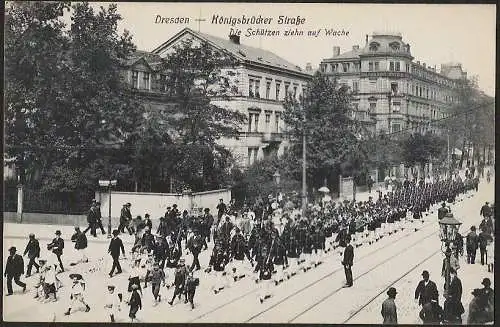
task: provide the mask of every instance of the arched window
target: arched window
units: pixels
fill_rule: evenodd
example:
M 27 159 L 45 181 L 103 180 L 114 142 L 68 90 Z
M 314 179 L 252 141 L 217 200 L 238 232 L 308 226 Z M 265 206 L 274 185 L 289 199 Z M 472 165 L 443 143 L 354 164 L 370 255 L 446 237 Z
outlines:
M 376 42 L 372 42 L 371 44 L 370 42 L 369 49 L 371 51 L 377 51 L 380 46 L 380 44 Z
M 397 42 L 393 42 L 389 44 L 390 48 L 394 51 L 396 51 L 400 50 L 400 44 Z

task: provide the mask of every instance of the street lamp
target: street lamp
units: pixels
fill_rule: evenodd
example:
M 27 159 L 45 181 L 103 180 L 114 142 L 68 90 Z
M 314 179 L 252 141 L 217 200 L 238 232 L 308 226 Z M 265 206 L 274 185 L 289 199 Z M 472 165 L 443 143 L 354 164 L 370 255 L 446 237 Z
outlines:
M 111 180 L 99 180 L 99 186 L 104 187 L 108 187 L 109 200 L 108 221 L 108 236 L 106 237 L 110 238 L 112 237 L 111 226 L 111 187 L 117 185 L 117 180 L 113 180 L 109 179 Z
M 452 254 L 450 247 L 450 243 L 454 242 L 458 233 L 459 228 L 462 223 L 453 217 L 453 213 L 449 212 L 439 221 L 440 231 L 440 238 L 442 243 L 441 250 L 445 255 L 445 285 L 444 294 L 446 297 L 450 282 L 450 258 Z M 443 251 L 443 245 L 447 248 Z
M 280 180 L 281 175 L 280 174 L 278 170 L 273 174 L 273 177 L 276 184 L 276 200 L 278 203 L 278 196 Z

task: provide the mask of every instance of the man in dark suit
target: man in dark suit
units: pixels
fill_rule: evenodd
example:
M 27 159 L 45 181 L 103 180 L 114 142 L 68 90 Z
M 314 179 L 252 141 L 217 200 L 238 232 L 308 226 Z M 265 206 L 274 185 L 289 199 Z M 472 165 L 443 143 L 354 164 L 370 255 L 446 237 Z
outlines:
M 346 242 L 346 247 L 344 251 L 344 257 L 342 263 L 344 267 L 345 274 L 346 278 L 346 282 L 345 287 L 351 287 L 353 284 L 352 272 L 352 268 L 354 256 L 354 251 L 353 247 L 350 243 L 352 238 L 348 235 L 345 240 Z
M 133 233 L 132 229 L 129 227 L 129 223 L 132 219 L 131 213 L 130 210 L 131 205 L 130 203 L 126 203 L 121 210 L 120 219 L 120 224 L 118 228 L 118 232 L 125 233 L 125 227 L 131 236 Z
M 432 281 L 429 280 L 429 271 L 424 270 L 422 274 L 423 280 L 419 282 L 419 283 L 415 291 L 415 299 L 419 299 L 419 305 L 425 305 L 426 303 L 430 303 L 432 299 L 438 299 L 438 292 L 436 284 Z
M 102 235 L 104 235 L 106 234 L 105 230 L 103 226 L 102 219 L 102 215 L 100 207 L 100 202 L 96 202 L 96 217 L 97 219 L 96 226 L 100 228 Z
M 438 220 L 440 220 L 445 217 L 445 216 L 448 212 L 448 209 L 446 207 L 446 203 L 443 202 L 441 207 L 438 210 Z
M 122 273 L 122 269 L 119 262 L 120 249 L 122 253 L 125 258 L 125 253 L 123 243 L 119 237 L 118 236 L 119 232 L 118 230 L 114 230 L 112 234 L 113 234 L 113 238 L 111 239 L 110 244 L 108 249 L 108 253 L 110 253 L 113 259 L 113 263 L 111 271 L 109 275 L 111 278 L 116 267 L 117 270 L 117 274 Z
M 20 281 L 20 277 L 24 272 L 24 263 L 22 257 L 18 254 L 16 254 L 16 247 L 11 247 L 9 250 L 10 255 L 7 259 L 4 275 L 7 279 L 7 286 L 8 292 L 7 296 L 11 295 L 13 294 L 12 283 L 13 278 L 16 284 L 23 288 L 24 293 L 26 289 L 26 284 Z
M 444 321 L 451 323 L 456 323 L 461 324 L 462 320 L 461 316 L 464 312 L 464 308 L 461 302 L 462 290 L 462 285 L 461 281 L 457 276 L 456 270 L 450 267 L 450 271 L 451 279 L 450 284 L 444 305 Z
M 88 227 L 83 232 L 85 235 L 87 231 L 90 230 L 92 235 L 97 238 L 96 231 L 97 219 L 98 215 L 97 208 L 95 200 L 94 200 L 88 213 L 87 216 Z
M 58 229 L 55 233 L 56 236 L 48 246 L 48 250 L 52 250 L 52 251 L 56 256 L 57 258 L 62 272 L 64 272 L 64 269 L 61 257 L 63 253 L 64 245 L 64 241 L 61 237 L 61 233 Z
M 28 254 L 29 262 L 27 266 L 27 270 L 26 277 L 30 277 L 32 268 L 34 265 L 37 270 L 37 274 L 39 271 L 40 266 L 35 262 L 35 259 L 40 257 L 40 248 L 38 240 L 36 239 L 34 234 L 30 234 L 29 237 L 29 241 L 25 249 L 23 256 L 27 254 Z

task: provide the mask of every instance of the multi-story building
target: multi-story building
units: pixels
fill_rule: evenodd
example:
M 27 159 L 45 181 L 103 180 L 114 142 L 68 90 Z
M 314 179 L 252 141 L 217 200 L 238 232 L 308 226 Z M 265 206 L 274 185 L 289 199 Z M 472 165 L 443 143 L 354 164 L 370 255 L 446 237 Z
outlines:
M 324 73 L 338 79 L 339 83 L 349 86 L 354 94 L 354 105 L 356 118 L 365 123 L 372 133 L 397 132 L 403 129 L 410 129 L 415 132 L 433 131 L 439 132 L 435 124 L 429 124 L 430 121 L 445 117 L 450 104 L 455 101 L 452 90 L 456 85 L 457 81 L 467 77 L 460 64 L 442 64 L 440 71 L 419 61 L 415 62 L 410 50 L 410 44 L 404 42 L 400 33 L 373 33 L 370 39 L 366 34 L 365 46 L 361 48 L 355 44 L 350 51 L 341 53 L 340 47 L 333 47 L 333 57 L 322 60 L 319 70 Z
M 173 51 L 174 47 L 187 39 L 191 39 L 195 46 L 201 42 L 205 42 L 219 50 L 224 50 L 237 60 L 237 66 L 229 68 L 235 77 L 233 81 L 237 89 L 234 95 L 228 99 L 220 100 L 214 99 L 213 103 L 244 114 L 247 118 L 245 125 L 241 129 L 237 137 L 227 137 L 220 140 L 221 144 L 230 149 L 241 166 L 245 167 L 260 159 L 272 154 L 282 154 L 289 143 L 284 133 L 285 129 L 283 118 L 283 102 L 286 94 L 291 94 L 298 98 L 304 90 L 312 75 L 312 68 L 310 64 L 304 69 L 268 51 L 240 43 L 240 37 L 233 35 L 226 39 L 198 32 L 185 28 L 150 53 L 139 51 L 124 64 L 124 75 L 128 81 L 146 101 L 147 105 L 153 108 L 158 108 L 168 104 L 168 99 L 162 81 L 165 77 L 160 64 L 161 59 Z

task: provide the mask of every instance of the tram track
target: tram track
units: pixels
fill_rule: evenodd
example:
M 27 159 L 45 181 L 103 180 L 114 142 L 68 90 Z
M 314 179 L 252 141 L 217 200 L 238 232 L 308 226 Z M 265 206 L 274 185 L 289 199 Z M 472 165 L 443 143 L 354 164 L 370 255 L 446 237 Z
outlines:
M 298 294 L 339 272 L 343 271 L 343 267 L 339 267 L 312 282 L 307 284 L 298 290 L 287 296 L 283 299 L 262 311 L 253 315 L 244 322 L 248 322 L 256 318 Z M 239 296 L 217 306 L 211 310 L 204 313 L 189 321 L 190 322 L 194 322 L 213 314 L 220 310 L 237 301 L 239 301 L 255 293 L 260 289 L 256 288 L 244 293 Z M 395 243 L 407 237 L 412 236 L 414 232 L 406 233 L 387 244 L 381 247 L 377 247 L 357 259 L 355 263 L 359 264 L 364 259 L 372 257 L 372 255 L 391 246 Z M 435 224 L 435 221 L 430 221 L 420 226 L 420 231 L 426 230 L 431 225 Z M 419 243 L 437 233 L 438 232 L 433 232 L 433 233 L 417 240 L 417 241 L 411 244 L 410 247 Z M 331 261 L 332 257 L 331 257 L 326 260 Z M 323 264 L 327 264 L 325 261 Z

